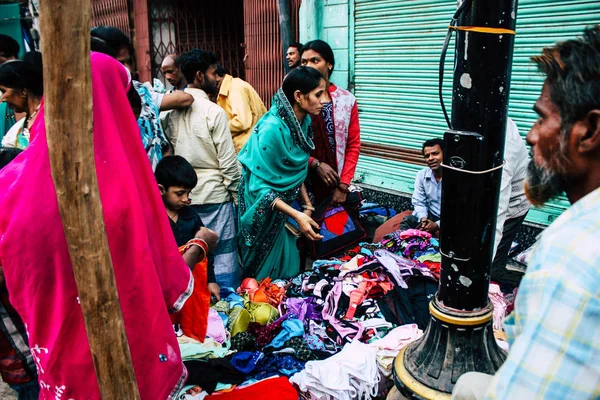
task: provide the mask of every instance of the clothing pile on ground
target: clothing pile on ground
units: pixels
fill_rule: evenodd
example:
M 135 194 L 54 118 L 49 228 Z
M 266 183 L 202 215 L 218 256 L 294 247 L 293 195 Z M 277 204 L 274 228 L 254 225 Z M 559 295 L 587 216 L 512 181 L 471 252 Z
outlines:
M 441 259 L 438 241 L 426 232 L 411 230 L 389 234 L 378 244 L 363 244 L 349 251 L 341 259 L 316 260 L 311 271 L 303 272 L 289 281 L 265 279 L 260 282 L 250 278 L 245 279 L 237 290 L 225 289 L 223 299 L 210 307 L 206 339 L 201 343 L 178 332 L 182 355 L 189 374 L 186 388 L 179 394 L 179 399 L 265 399 L 265 394 L 272 393 L 280 400 L 313 399 L 366 399 L 381 398 L 393 385 L 391 378 L 394 358 L 403 347 L 421 337 L 430 317 L 428 305 L 437 291 Z M 511 304 L 497 288 L 489 295 L 495 303 L 502 304 L 500 324 Z

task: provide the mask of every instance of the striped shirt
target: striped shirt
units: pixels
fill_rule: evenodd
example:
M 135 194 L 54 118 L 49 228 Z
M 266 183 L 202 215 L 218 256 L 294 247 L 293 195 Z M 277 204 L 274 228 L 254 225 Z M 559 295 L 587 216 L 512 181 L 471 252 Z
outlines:
M 597 188 L 565 211 L 543 234 L 533 253 L 527 272 L 520 286 L 514 311 L 506 321 L 505 328 L 511 347 L 507 360 L 494 377 L 485 399 L 600 399 L 600 244 L 600 188 Z

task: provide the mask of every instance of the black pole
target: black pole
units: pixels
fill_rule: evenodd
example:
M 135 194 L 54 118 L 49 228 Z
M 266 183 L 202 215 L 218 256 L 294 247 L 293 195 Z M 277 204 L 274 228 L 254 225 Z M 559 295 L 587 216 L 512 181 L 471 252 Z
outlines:
M 444 168 L 443 173 L 441 220 L 441 236 L 442 266 L 438 302 L 454 309 L 471 311 L 485 307 L 488 302 L 488 291 L 502 169 L 514 40 L 514 34 L 516 19 L 511 16 L 514 0 L 495 0 L 491 1 L 473 1 L 467 12 L 458 18 L 458 26 L 474 26 L 495 29 L 498 33 L 489 33 L 457 30 L 452 109 L 452 126 L 454 130 L 470 133 L 448 132 L 445 136 L 445 164 L 458 169 Z M 474 174 L 466 171 L 480 172 L 487 171 L 491 172 Z
M 401 351 L 395 362 L 394 373 L 396 384 L 404 394 L 417 398 L 448 398 L 458 378 L 465 372 L 476 371 L 492 374 L 502 365 L 506 355 L 497 345 L 493 336 L 492 319 L 493 305 L 487 301 L 504 151 L 504 145 L 516 20 L 517 0 L 464 0 L 458 3 L 461 12 L 452 28 L 457 32 L 456 40 L 451 121 L 452 129 L 445 133 L 444 166 L 442 181 L 441 240 L 442 266 L 438 294 L 430 305 L 431 319 L 424 337 Z
M 286 60 L 287 50 L 292 42 L 291 20 L 290 13 L 290 0 L 277 0 L 278 7 L 279 23 L 282 46 L 282 60 L 286 74 L 289 72 L 289 67 Z

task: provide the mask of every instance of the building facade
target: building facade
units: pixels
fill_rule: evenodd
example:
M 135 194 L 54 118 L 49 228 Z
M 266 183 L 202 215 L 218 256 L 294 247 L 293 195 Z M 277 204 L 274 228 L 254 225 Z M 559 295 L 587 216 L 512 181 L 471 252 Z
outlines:
M 334 50 L 336 58 L 336 70 L 331 78 L 335 83 L 352 91 L 358 99 L 362 142 L 361 156 L 355 177 L 356 183 L 405 196 L 412 194 L 415 175 L 424 165 L 421 154 L 421 145 L 427 139 L 442 136 L 447 128 L 438 97 L 439 70 L 440 54 L 450 20 L 456 9 L 456 0 L 304 0 L 300 10 L 300 41 L 319 38 L 328 42 Z M 575 37 L 587 26 L 600 23 L 600 9 L 596 0 L 518 0 L 517 27 L 510 93 L 509 115 L 518 125 L 521 135 L 525 136 L 537 117 L 531 109 L 541 90 L 543 79 L 529 59 L 554 42 Z M 569 205 L 564 198 L 541 209 L 531 209 L 527 219 L 530 224 L 548 225 Z M 453 51 L 454 45 L 451 41 L 446 62 L 443 91 L 447 109 L 451 106 Z

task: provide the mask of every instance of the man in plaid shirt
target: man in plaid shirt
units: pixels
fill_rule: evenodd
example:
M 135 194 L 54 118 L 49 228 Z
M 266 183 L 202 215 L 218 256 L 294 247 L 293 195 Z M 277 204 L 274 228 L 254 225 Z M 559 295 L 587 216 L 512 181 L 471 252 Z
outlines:
M 506 321 L 505 329 L 511 345 L 507 360 L 494 376 L 476 373 L 465 374 L 458 381 L 453 394 L 453 399 L 600 399 L 600 31 L 600 25 L 586 30 L 581 38 L 564 42 L 543 50 L 542 55 L 531 58 L 546 76 L 541 95 L 533 107 L 539 117 L 527 136 L 532 152 L 525 187 L 529 200 L 538 207 L 565 191 L 572 206 L 544 231 L 534 251 L 525 276 L 520 285 L 514 312 Z

